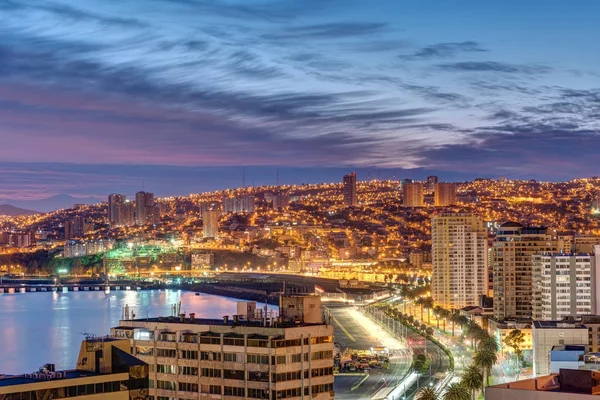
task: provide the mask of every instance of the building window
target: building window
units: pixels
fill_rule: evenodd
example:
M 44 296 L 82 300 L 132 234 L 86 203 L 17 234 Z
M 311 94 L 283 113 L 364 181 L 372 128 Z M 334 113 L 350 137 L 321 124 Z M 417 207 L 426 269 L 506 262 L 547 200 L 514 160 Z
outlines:
M 227 396 L 241 397 L 245 397 L 245 390 L 244 388 L 236 387 L 225 386 L 224 389 L 224 395 Z

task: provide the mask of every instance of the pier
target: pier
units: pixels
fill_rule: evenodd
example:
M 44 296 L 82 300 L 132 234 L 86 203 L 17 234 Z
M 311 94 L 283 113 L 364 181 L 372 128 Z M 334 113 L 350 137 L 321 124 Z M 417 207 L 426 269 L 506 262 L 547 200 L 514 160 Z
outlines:
M 0 284 L 0 295 L 5 294 L 31 293 L 34 292 L 59 292 L 64 293 L 68 292 L 91 291 L 102 291 L 106 292 L 115 291 L 135 291 L 149 289 L 153 288 L 153 285 L 149 285 L 137 283 L 129 284 L 85 284 L 4 284 Z

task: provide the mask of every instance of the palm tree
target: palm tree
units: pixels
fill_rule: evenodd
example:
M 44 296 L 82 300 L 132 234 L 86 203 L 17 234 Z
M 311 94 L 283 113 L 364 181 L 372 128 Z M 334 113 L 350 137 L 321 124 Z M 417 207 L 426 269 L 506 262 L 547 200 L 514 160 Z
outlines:
M 478 347 L 478 351 L 487 350 L 497 353 L 499 351 L 499 347 L 497 342 L 495 338 L 488 335 L 486 336 L 488 337 L 483 337 L 480 341 Z
M 462 385 L 471 390 L 472 394 L 472 399 L 475 400 L 476 396 L 476 391 L 483 387 L 483 376 L 477 367 L 472 365 L 465 369 L 461 382 Z
M 468 388 L 459 383 L 451 383 L 447 388 L 442 398 L 444 400 L 471 400 L 471 394 Z
M 442 309 L 440 306 L 436 306 L 433 308 L 433 312 L 436 317 L 437 328 L 439 331 L 439 325 L 440 319 L 442 316 Z
M 420 297 L 415 300 L 415 304 L 416 304 L 420 306 L 420 320 L 423 321 L 423 311 L 424 307 L 425 299 L 421 297 Z
M 427 324 L 430 324 L 430 312 L 434 305 L 434 301 L 432 297 L 425 297 L 422 302 L 422 306 L 426 308 L 427 310 Z
M 446 329 L 446 322 L 450 315 L 450 312 L 447 310 L 443 308 L 441 308 L 439 312 L 440 314 L 440 318 L 442 318 L 443 326 L 443 330 L 445 333 Z
M 439 397 L 434 389 L 430 387 L 426 387 L 422 388 L 416 393 L 415 400 L 439 400 Z
M 474 359 L 474 364 L 482 370 L 484 374 L 484 382 L 489 385 L 489 378 L 491 374 L 492 367 L 495 365 L 498 360 L 497 352 L 493 352 L 488 349 L 486 350 L 481 350 L 476 353 Z

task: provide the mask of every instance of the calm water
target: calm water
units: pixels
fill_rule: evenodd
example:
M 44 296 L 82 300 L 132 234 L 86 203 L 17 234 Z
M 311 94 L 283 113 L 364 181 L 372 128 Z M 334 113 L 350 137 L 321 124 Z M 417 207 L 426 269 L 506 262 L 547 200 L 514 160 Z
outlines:
M 195 312 L 198 318 L 220 318 L 225 315 L 233 315 L 236 311 L 236 299 L 204 294 L 197 296 L 193 292 L 172 291 L 112 291 L 109 295 L 102 292 L 89 292 L 5 294 L 0 295 L 0 373 L 9 374 L 17 374 L 35 371 L 45 363 L 54 363 L 58 369 L 71 369 L 75 367 L 80 345 L 86 332 L 98 335 L 107 335 L 122 317 L 123 308 L 126 304 L 136 312 L 136 318 L 170 315 L 172 304 L 181 301 L 181 310 L 186 313 Z

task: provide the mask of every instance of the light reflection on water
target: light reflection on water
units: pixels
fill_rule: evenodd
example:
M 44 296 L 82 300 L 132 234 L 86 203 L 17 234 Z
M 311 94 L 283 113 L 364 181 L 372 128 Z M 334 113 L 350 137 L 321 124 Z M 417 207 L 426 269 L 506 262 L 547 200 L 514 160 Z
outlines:
M 101 291 L 95 291 L 59 293 L 54 292 L 0 295 L 0 338 L 2 345 L 0 355 L 0 374 L 17 374 L 34 371 L 46 363 L 54 363 L 58 369 L 74 369 L 84 332 L 99 335 L 109 335 L 111 327 L 117 326 L 123 314 L 123 307 L 127 304 L 138 318 L 170 316 L 173 303 L 182 302 L 181 311 L 186 313 L 195 312 L 197 318 L 220 318 L 225 315 L 232 315 L 236 313 L 236 299 L 204 294 L 198 296 L 191 292 L 168 290 L 154 290 L 150 291 L 113 291 L 107 294 Z

